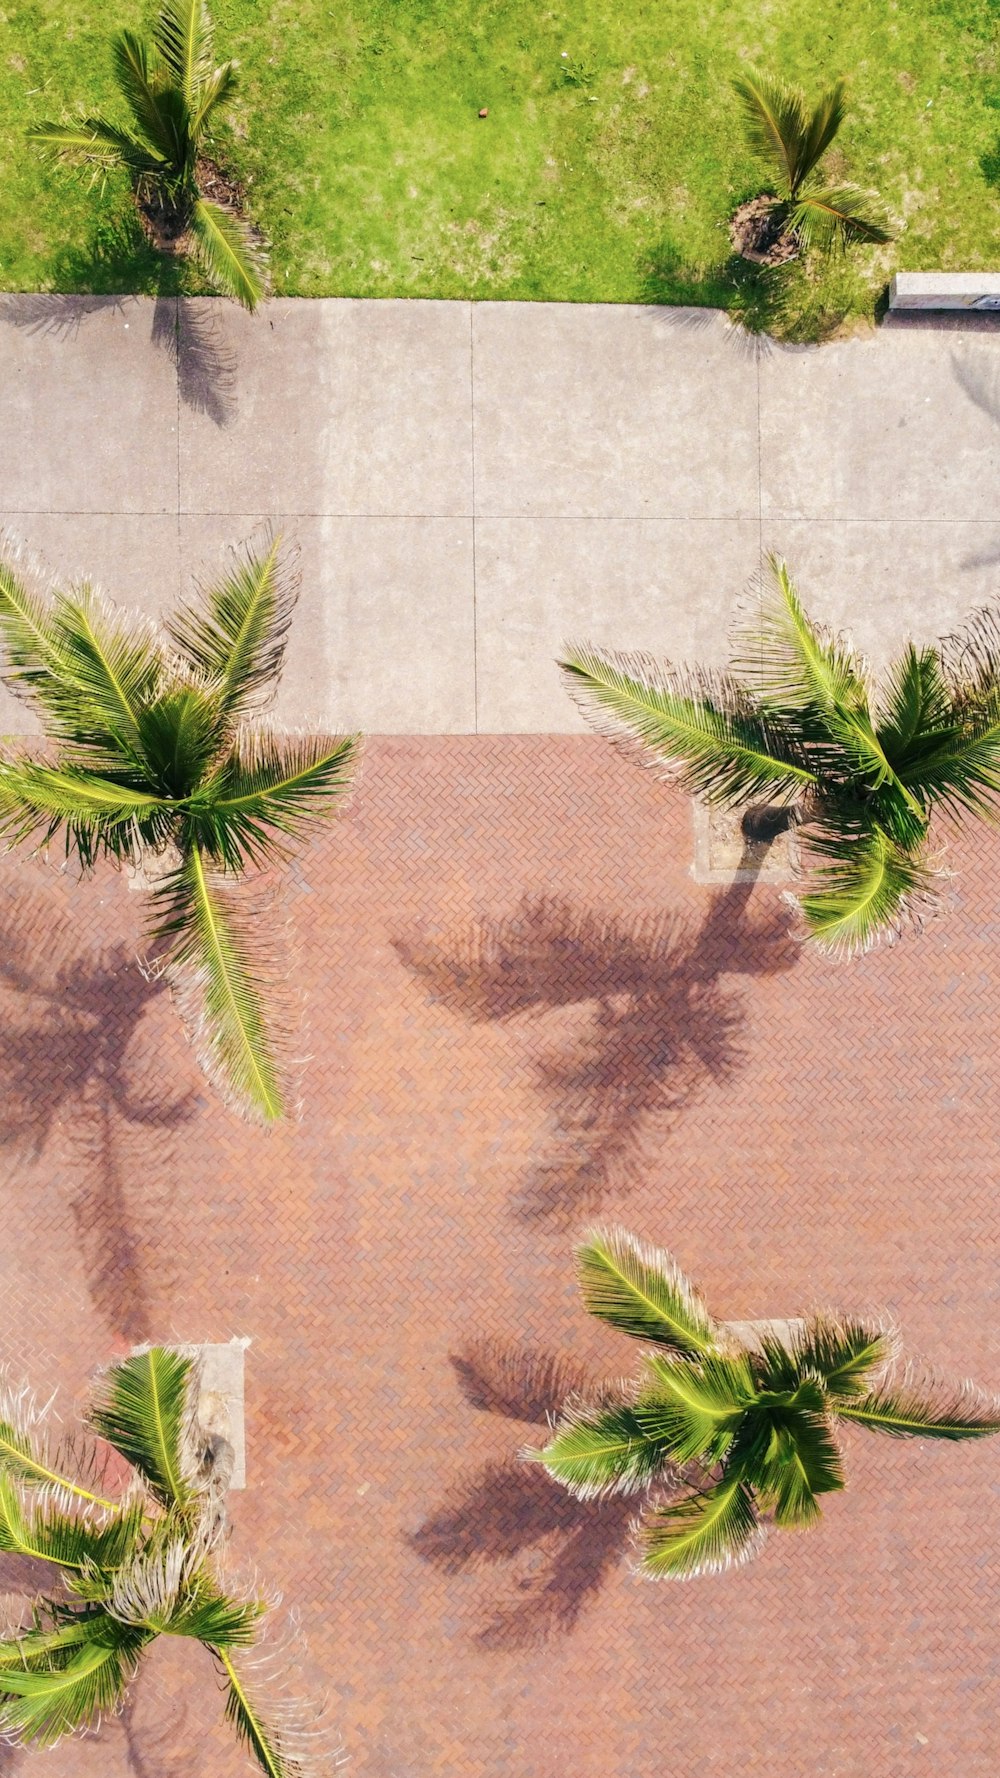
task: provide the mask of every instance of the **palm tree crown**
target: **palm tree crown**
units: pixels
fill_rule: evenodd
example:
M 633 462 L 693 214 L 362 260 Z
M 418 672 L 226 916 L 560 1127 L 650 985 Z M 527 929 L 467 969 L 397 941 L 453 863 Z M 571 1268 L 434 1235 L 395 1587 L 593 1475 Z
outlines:
M 742 106 L 748 146 L 765 161 L 776 184 L 779 201 L 785 211 L 784 230 L 798 239 L 804 247 L 841 248 L 853 242 L 885 243 L 893 238 L 883 219 L 875 216 L 863 194 L 851 185 L 834 186 L 823 183 L 818 165 L 837 134 L 844 119 L 846 83 L 840 79 L 810 109 L 803 92 L 753 69 L 732 82 Z
M 758 799 L 790 805 L 803 826 L 805 846 L 815 870 L 801 905 L 810 935 L 845 953 L 867 948 L 931 900 L 934 870 L 926 854 L 930 816 L 936 807 L 953 816 L 993 814 L 1000 791 L 1000 631 L 991 613 L 978 613 L 964 632 L 935 647 L 907 646 L 876 693 L 864 660 L 807 618 L 783 563 L 771 556 L 772 583 L 765 594 L 760 624 L 741 638 L 734 669 L 720 674 L 586 648 L 571 648 L 561 665 L 580 708 L 605 732 L 634 746 L 696 794 L 732 807 Z
M 32 1624 L 7 1631 L 0 1643 L 0 1736 L 19 1744 L 51 1745 L 67 1734 L 94 1728 L 125 1705 L 128 1686 L 149 1646 L 160 1634 L 195 1639 L 210 1653 L 224 1690 L 226 1718 L 268 1778 L 299 1778 L 305 1769 L 283 1699 L 274 1724 L 262 1714 L 246 1659 L 260 1635 L 269 1604 L 253 1588 L 225 1586 L 218 1553 L 228 1531 L 221 1474 L 197 1422 L 199 1367 L 193 1354 L 151 1347 L 109 1368 L 91 1413 L 92 1431 L 125 1459 L 133 1473 L 129 1487 L 105 1497 L 100 1444 L 76 1445 L 62 1456 L 50 1452 L 39 1412 L 27 1392 L 0 1387 L 0 1550 L 50 1564 L 52 1591 L 36 1603 Z
M 175 864 L 154 892 L 151 936 L 199 1036 L 205 1061 L 241 1107 L 268 1121 L 281 1115 L 285 1098 L 276 1046 L 267 1029 L 263 1007 L 267 920 L 260 910 L 242 919 L 229 885 L 241 873 L 285 856 L 288 843 L 307 835 L 348 787 L 359 739 L 285 733 L 260 719 L 282 665 L 296 591 L 274 540 L 258 553 L 247 552 L 221 581 L 170 618 L 163 636 L 149 624 L 116 611 L 89 586 L 45 598 L 10 563 L 0 560 L 0 640 L 5 646 L 4 679 L 39 710 L 60 757 L 53 763 L 18 755 L 0 756 L 0 834 L 11 844 L 63 834 L 66 847 L 89 870 L 102 855 L 139 865 L 149 853 L 175 847 Z
M 685 1578 L 750 1559 L 763 1542 L 762 1511 L 778 1526 L 807 1526 L 817 1519 L 820 1494 L 844 1488 L 844 1476 L 835 1427 L 839 1419 L 895 1435 L 957 1440 L 987 1436 L 1000 1431 L 1000 1400 L 985 1398 L 967 1385 L 947 1393 L 906 1373 L 897 1381 L 885 1375 L 896 1353 L 893 1333 L 868 1321 L 817 1316 L 797 1324 L 763 1324 L 755 1345 L 713 1321 L 701 1300 L 668 1254 L 641 1245 L 623 1230 L 594 1231 L 579 1251 L 579 1277 L 585 1306 L 597 1316 L 651 1347 L 636 1385 L 606 1392 L 596 1406 L 571 1399 L 544 1451 L 528 1453 L 578 1497 L 652 1491 L 637 1528 L 642 1570 L 647 1576 Z
M 131 115 L 129 124 L 122 127 L 100 114 L 86 115 L 74 123 L 41 122 L 29 130 L 29 138 L 60 161 L 106 169 L 117 166 L 128 172 L 138 200 L 169 234 L 184 240 L 211 284 L 252 311 L 265 293 L 265 260 L 258 241 L 234 210 L 200 196 L 199 161 L 210 122 L 237 87 L 236 63 L 214 66 L 213 28 L 204 0 L 163 0 L 150 45 L 131 30 L 122 30 L 113 40 L 114 82 Z

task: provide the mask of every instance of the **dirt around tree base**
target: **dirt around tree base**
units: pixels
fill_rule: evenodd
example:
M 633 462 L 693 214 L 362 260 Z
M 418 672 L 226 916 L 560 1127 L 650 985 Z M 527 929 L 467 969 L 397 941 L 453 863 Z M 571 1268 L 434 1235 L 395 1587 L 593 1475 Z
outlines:
M 143 229 L 151 243 L 157 250 L 166 253 L 177 253 L 186 231 L 186 222 L 182 212 L 159 195 L 137 196 L 136 201 Z M 211 160 L 198 159 L 196 174 L 199 194 L 204 198 L 234 212 L 243 215 L 244 189 Z
M 730 240 L 736 252 L 747 261 L 767 267 L 773 267 L 787 263 L 797 257 L 801 249 L 795 234 L 782 231 L 784 207 L 776 197 L 760 196 L 739 206 L 730 219 Z

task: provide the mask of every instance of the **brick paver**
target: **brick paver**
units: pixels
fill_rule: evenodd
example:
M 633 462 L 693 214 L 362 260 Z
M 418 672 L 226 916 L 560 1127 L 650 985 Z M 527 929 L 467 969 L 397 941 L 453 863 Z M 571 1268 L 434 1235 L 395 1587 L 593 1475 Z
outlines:
M 294 983 L 305 992 L 302 1122 L 268 1136 L 240 1125 L 206 1090 L 163 994 L 130 963 L 140 907 L 117 876 L 82 885 L 43 863 L 7 862 L 0 876 L 0 1113 L 9 1233 L 0 1261 L 3 1350 L 71 1415 L 93 1366 L 140 1338 L 220 1339 L 247 1334 L 248 1491 L 232 1499 L 234 1560 L 254 1561 L 297 1611 L 310 1648 L 296 1679 L 326 1689 L 359 1778 L 653 1778 L 743 1778 L 985 1778 L 997 1769 L 999 1688 L 997 1615 L 1000 1441 L 954 1448 L 850 1437 L 848 1491 L 831 1499 L 815 1532 L 774 1536 L 751 1568 L 684 1586 L 634 1582 L 626 1563 L 628 1510 L 616 1503 L 584 1508 L 516 1459 L 564 1388 L 632 1365 L 631 1346 L 585 1318 L 575 1297 L 569 1248 L 588 1216 L 609 1215 L 672 1249 L 726 1319 L 882 1304 L 901 1318 L 908 1349 L 948 1372 L 1000 1388 L 995 1135 L 1000 1096 L 994 981 L 1000 840 L 985 831 L 949 843 L 951 911 L 918 938 L 849 966 L 830 965 L 791 943 L 778 890 L 711 890 L 692 883 L 689 805 L 592 737 L 453 738 L 372 742 L 353 807 L 284 881 Z M 200 1650 L 157 1650 L 128 1724 L 46 1757 L 51 1778 L 237 1772 Z M 0 1583 L 16 1594 L 25 1578 L 8 1562 Z

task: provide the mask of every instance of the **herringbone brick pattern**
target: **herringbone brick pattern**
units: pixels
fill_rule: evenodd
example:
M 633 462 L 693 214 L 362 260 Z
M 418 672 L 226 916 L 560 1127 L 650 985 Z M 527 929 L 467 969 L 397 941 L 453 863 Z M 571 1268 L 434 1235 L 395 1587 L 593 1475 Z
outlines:
M 140 907 L 117 876 L 79 885 L 42 863 L 7 863 L 0 877 L 0 1112 L 9 1236 L 0 1259 L 3 1350 L 71 1415 L 94 1365 L 140 1338 L 253 1339 L 247 1357 L 248 1491 L 233 1498 L 234 1558 L 255 1561 L 297 1610 L 310 1647 L 300 1683 L 327 1688 L 359 1778 L 654 1778 L 743 1778 L 993 1778 L 1000 1746 L 1000 1441 L 962 1448 L 850 1439 L 849 1486 L 810 1534 L 774 1536 L 755 1566 L 685 1587 L 636 1583 L 626 1567 L 628 1513 L 616 1505 L 581 1508 L 516 1459 L 563 1390 L 632 1362 L 625 1343 L 586 1320 L 576 1303 L 569 1248 L 587 1218 L 612 1216 L 672 1248 L 723 1317 L 883 1305 L 900 1317 L 909 1351 L 1000 1388 L 996 1186 L 1000 1067 L 995 983 L 1000 840 L 980 831 L 951 846 L 950 912 L 918 938 L 845 968 L 805 955 L 787 936 L 787 912 L 774 888 L 722 892 L 693 884 L 688 805 L 593 738 L 390 739 L 372 743 L 352 810 L 284 881 L 292 976 L 305 996 L 302 1122 L 268 1137 L 240 1125 L 204 1088 L 166 997 L 132 965 Z M 157 1652 L 127 1723 L 45 1758 L 51 1778 L 235 1773 L 205 1660 L 184 1649 Z

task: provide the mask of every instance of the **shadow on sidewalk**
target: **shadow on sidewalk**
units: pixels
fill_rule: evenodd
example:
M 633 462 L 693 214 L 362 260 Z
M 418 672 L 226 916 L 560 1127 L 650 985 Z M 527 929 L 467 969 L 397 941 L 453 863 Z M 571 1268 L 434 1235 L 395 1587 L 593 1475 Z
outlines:
M 176 292 L 177 276 L 174 266 L 156 255 L 151 293 L 154 297 L 151 338 L 155 345 L 166 353 L 176 372 L 180 399 L 191 411 L 205 413 L 220 429 L 228 425 L 237 413 L 237 363 L 234 351 L 224 338 L 222 308 L 215 300 L 180 299 Z M 27 332 L 69 341 L 76 338 L 85 322 L 93 315 L 109 310 L 122 314 L 136 300 L 134 296 L 99 292 L 87 295 L 37 293 L 0 295 L 0 320 Z M 82 269 L 67 279 L 71 287 L 92 281 Z
M 514 1203 L 520 1220 L 572 1225 L 636 1183 L 650 1136 L 679 1117 L 706 1084 L 734 1076 L 744 1060 L 742 1004 L 723 977 L 769 975 L 792 968 L 800 952 L 782 909 L 774 904 L 751 919 L 746 909 L 755 884 L 739 882 L 712 897 L 707 914 L 697 929 L 670 915 L 628 921 L 575 908 L 563 899 L 527 898 L 511 918 L 478 920 L 451 941 L 398 940 L 395 947 L 403 962 L 426 983 L 434 999 L 477 1022 L 521 1022 L 520 1039 L 534 1055 L 536 1080 L 553 1105 L 544 1147 Z M 577 1015 L 567 1024 L 567 1010 L 590 1008 L 585 1024 Z
M 540 1466 L 512 1456 L 457 1481 L 438 1510 L 409 1539 L 410 1547 L 424 1560 L 448 1574 L 507 1566 L 506 1592 L 491 1582 L 490 1607 L 473 1640 L 484 1650 L 523 1650 L 572 1629 L 584 1608 L 594 1599 L 627 1550 L 635 1499 L 625 1496 L 586 1502 L 577 1500 L 550 1478 Z M 550 1421 L 572 1393 L 598 1401 L 602 1389 L 587 1371 L 554 1355 L 506 1340 L 481 1341 L 451 1360 L 464 1397 L 475 1409 L 545 1430 L 532 1442 L 542 1444 Z
M 125 946 L 85 952 L 74 924 L 44 899 L 13 892 L 0 900 L 0 1146 L 25 1161 L 38 1161 L 56 1132 L 67 1140 L 72 1184 L 69 1205 L 93 1303 L 111 1332 L 136 1343 L 152 1336 L 144 1281 L 148 1257 L 129 1212 L 133 1193 L 141 1194 L 146 1214 L 154 1213 L 156 1196 L 169 1193 L 173 1159 L 167 1133 L 194 1117 L 199 1095 L 193 1090 L 177 1093 L 155 1050 L 142 1039 L 141 1026 L 151 1005 L 167 991 L 165 981 L 145 976 Z

